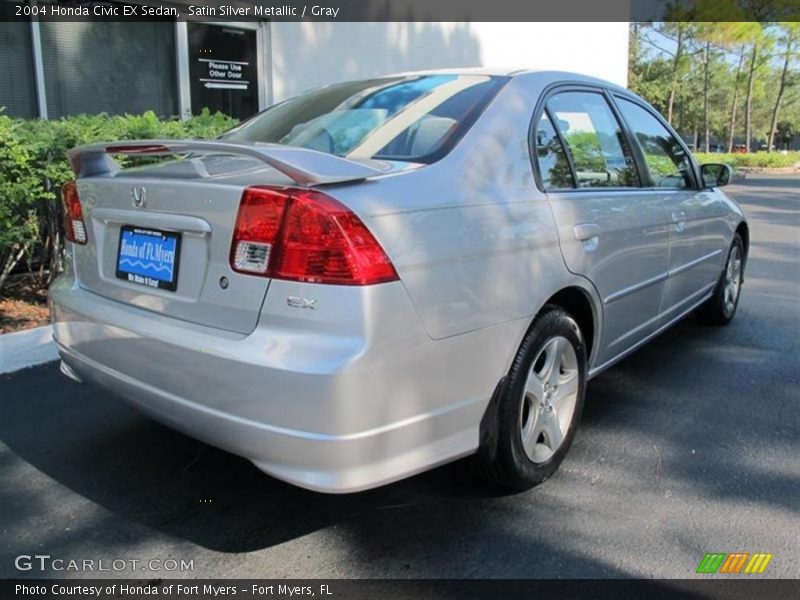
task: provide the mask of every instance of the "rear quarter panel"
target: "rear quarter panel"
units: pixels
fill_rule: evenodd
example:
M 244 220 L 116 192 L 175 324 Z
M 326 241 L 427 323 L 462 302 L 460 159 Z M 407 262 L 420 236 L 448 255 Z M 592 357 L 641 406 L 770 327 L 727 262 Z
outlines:
M 534 182 L 527 141 L 530 120 L 541 86 L 522 77 L 510 80 L 451 154 L 438 162 L 404 174 L 382 177 L 364 184 L 336 188 L 330 191 L 361 216 L 390 256 L 431 338 L 446 338 L 517 319 L 529 319 L 549 296 L 573 278 L 565 269 L 549 204 Z

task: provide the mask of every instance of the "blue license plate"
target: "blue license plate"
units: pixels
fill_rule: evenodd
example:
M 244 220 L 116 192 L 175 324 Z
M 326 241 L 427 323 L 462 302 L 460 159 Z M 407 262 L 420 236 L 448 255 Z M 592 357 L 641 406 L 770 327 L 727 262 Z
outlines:
M 178 233 L 161 231 L 128 226 L 122 226 L 120 233 L 116 270 L 116 277 L 133 283 L 164 290 L 175 291 L 177 287 L 178 268 L 181 237 Z

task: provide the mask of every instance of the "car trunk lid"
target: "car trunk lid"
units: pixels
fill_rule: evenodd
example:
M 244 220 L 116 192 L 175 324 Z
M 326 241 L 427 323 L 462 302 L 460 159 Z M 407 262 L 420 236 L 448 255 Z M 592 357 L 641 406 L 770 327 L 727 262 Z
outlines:
M 307 186 L 360 180 L 392 169 L 389 165 L 378 167 L 312 151 L 294 152 L 292 148 L 260 148 L 256 145 L 231 144 L 211 142 L 175 142 L 148 141 L 119 144 L 98 144 L 77 149 L 69 154 L 78 179 L 78 191 L 89 243 L 72 245 L 78 285 L 97 294 L 147 310 L 192 322 L 244 334 L 255 328 L 270 279 L 239 273 L 230 268 L 231 241 L 243 192 L 250 185 Z M 164 155 L 178 151 L 191 153 L 188 158 L 122 171 L 106 150 L 110 147 L 125 154 Z

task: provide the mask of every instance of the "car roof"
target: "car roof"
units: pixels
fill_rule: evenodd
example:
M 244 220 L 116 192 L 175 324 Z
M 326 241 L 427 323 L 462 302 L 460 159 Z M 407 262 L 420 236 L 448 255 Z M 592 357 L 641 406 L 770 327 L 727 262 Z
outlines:
M 516 78 L 542 78 L 559 80 L 575 83 L 591 83 L 631 94 L 629 90 L 612 82 L 588 75 L 579 73 L 546 68 L 532 69 L 489 67 L 472 67 L 470 68 L 451 68 L 424 70 L 408 71 L 394 74 L 387 76 L 436 75 L 477 75 Z
M 386 77 L 425 75 L 474 75 L 497 76 L 505 77 L 512 76 L 518 69 L 487 67 L 464 67 L 462 68 L 451 68 L 429 69 L 405 71 L 387 74 Z
M 535 78 L 539 77 L 554 80 L 559 80 L 568 83 L 588 83 L 631 94 L 630 90 L 624 87 L 604 79 L 584 74 L 573 72 L 557 70 L 535 69 L 528 69 L 524 70 L 516 70 L 509 75 L 516 78 Z

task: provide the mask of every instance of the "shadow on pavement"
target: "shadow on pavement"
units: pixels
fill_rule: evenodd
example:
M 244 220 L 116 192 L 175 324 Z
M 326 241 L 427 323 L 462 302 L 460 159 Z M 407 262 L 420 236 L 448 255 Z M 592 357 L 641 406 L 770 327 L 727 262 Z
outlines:
M 555 519 L 546 490 L 552 481 L 528 494 L 522 504 L 502 490 L 478 480 L 459 462 L 376 490 L 345 496 L 324 495 L 302 490 L 264 475 L 247 461 L 205 445 L 138 415 L 114 398 L 62 378 L 54 364 L 0 379 L 3 400 L 0 404 L 0 439 L 19 457 L 53 479 L 109 511 L 108 523 L 93 523 L 93 527 L 112 528 L 119 517 L 210 549 L 223 552 L 246 552 L 273 546 L 335 524 L 343 527 L 342 535 L 369 552 L 388 552 L 394 547 L 436 541 L 429 551 L 447 554 L 449 546 L 475 539 L 475 531 L 488 540 L 510 532 L 489 525 L 509 520 L 519 504 L 529 513 L 528 519 Z M 708 458 L 697 472 L 687 465 L 679 475 L 715 494 L 729 493 L 731 484 L 749 477 L 746 469 L 721 457 L 731 443 L 731 429 L 739 426 L 736 413 L 719 414 L 718 406 L 703 404 L 700 395 L 676 396 L 675 411 L 693 415 L 672 423 L 659 417 L 665 411 L 652 406 L 653 389 L 671 385 L 680 357 L 700 352 L 699 347 L 719 343 L 717 330 L 702 327 L 690 320 L 669 332 L 590 384 L 582 432 L 634 430 L 665 445 L 718 444 L 720 456 L 712 456 L 716 475 L 708 478 Z M 24 500 L 20 486 L 4 485 L 0 492 L 4 522 L 23 522 L 41 514 L 35 495 Z M 792 504 L 791 488 L 797 482 L 775 476 L 767 485 L 775 491 L 774 500 Z M 736 493 L 755 498 L 761 495 L 767 474 L 759 473 L 760 486 L 737 488 Z M 707 362 L 698 362 L 696 368 L 683 366 L 683 379 L 716 369 Z M 609 575 L 607 568 L 597 564 L 589 572 Z M 590 454 L 593 450 L 581 447 L 579 434 L 576 452 Z M 549 548 L 555 562 L 560 559 L 556 549 Z M 697 381 L 698 387 L 713 386 L 712 382 Z M 487 519 L 487 513 L 497 513 L 498 520 Z M 795 435 L 790 427 L 783 434 Z

